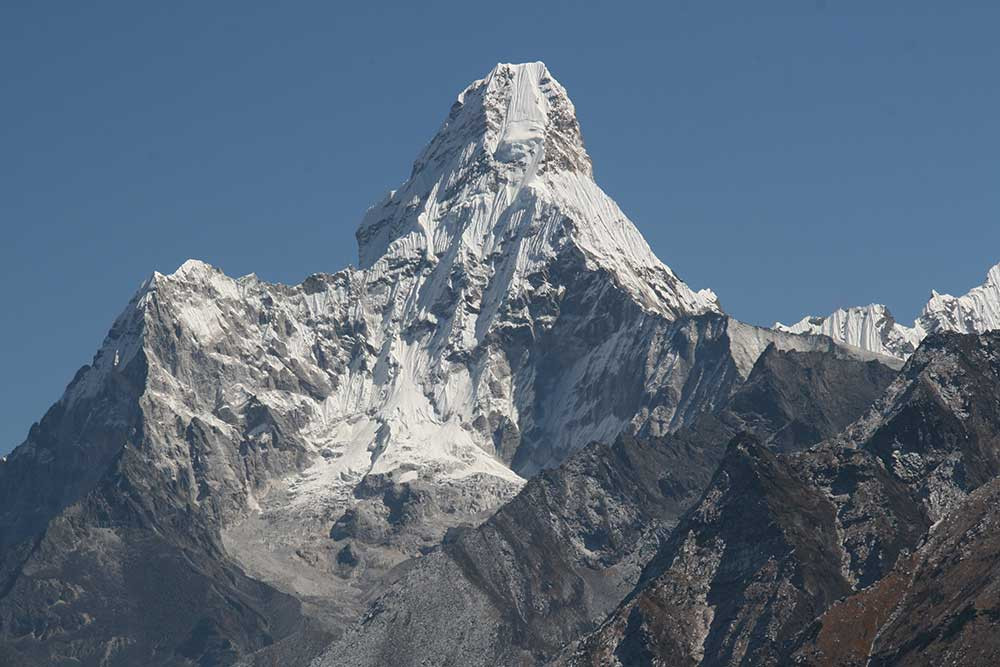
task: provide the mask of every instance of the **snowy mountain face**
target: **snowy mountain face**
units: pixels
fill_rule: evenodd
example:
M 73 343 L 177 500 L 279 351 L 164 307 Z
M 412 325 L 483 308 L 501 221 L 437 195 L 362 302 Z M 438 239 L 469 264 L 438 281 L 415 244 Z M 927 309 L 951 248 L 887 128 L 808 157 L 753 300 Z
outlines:
M 496 455 L 520 471 L 532 471 L 575 447 L 581 436 L 565 415 L 552 415 L 553 424 L 525 418 L 542 359 L 537 341 L 560 334 L 576 338 L 581 332 L 561 326 L 574 315 L 594 322 L 596 312 L 566 313 L 570 306 L 588 309 L 612 299 L 627 299 L 637 315 L 670 319 L 719 310 L 711 292 L 694 292 L 658 261 L 633 225 L 592 180 L 591 167 L 569 97 L 540 62 L 526 65 L 501 65 L 462 92 L 440 131 L 416 161 L 410 179 L 368 212 L 357 233 L 361 270 L 352 274 L 364 289 L 362 300 L 378 387 L 368 400 L 378 410 L 377 427 L 386 429 L 387 448 L 378 455 L 383 462 L 392 460 L 402 440 L 424 440 L 427 432 L 406 433 L 415 424 L 426 424 L 437 434 L 441 426 L 453 425 L 447 439 L 463 442 L 462 448 Z M 579 374 L 613 372 L 610 348 L 579 359 Z M 601 424 L 591 438 L 619 430 L 624 422 Z M 372 425 L 357 425 L 363 440 Z M 545 451 L 538 451 L 541 432 L 545 434 Z M 411 463 L 414 454 L 404 453 L 401 459 Z
M 259 511 L 226 527 L 227 547 L 249 571 L 294 592 L 338 601 L 360 594 L 380 572 L 436 543 L 448 526 L 483 517 L 518 490 L 524 479 L 593 441 L 611 441 L 623 430 L 648 424 L 656 433 L 674 430 L 723 399 L 749 371 L 757 356 L 773 339 L 808 348 L 827 343 L 779 335 L 737 323 L 722 315 L 711 291 L 693 292 L 654 256 L 636 228 L 594 182 L 571 101 L 542 64 L 502 65 L 461 93 L 441 129 L 415 163 L 410 179 L 368 212 L 358 231 L 360 267 L 289 290 L 244 279 L 279 304 L 304 339 L 278 348 L 274 364 L 287 364 L 291 355 L 303 369 L 329 377 L 330 392 L 293 399 L 302 409 L 304 447 L 321 453 L 303 473 L 273 484 Z M 283 415 L 292 409 L 285 394 L 268 404 Z M 327 577 L 327 563 L 342 572 L 342 583 Z M 334 339 L 313 323 L 321 322 L 343 339 Z M 313 528 L 303 532 L 303 513 L 311 517 Z M 271 325 L 251 337 L 275 335 Z
M 989 270 L 986 282 L 962 296 L 956 297 L 934 291 L 913 326 L 909 327 L 897 323 L 885 306 L 877 304 L 838 310 L 826 317 L 808 316 L 791 326 L 775 323 L 776 330 L 799 334 L 803 333 L 830 336 L 835 341 L 899 359 L 905 359 L 914 351 L 925 336 L 931 333 L 947 331 L 962 333 L 981 333 L 1000 328 L 1000 263 Z

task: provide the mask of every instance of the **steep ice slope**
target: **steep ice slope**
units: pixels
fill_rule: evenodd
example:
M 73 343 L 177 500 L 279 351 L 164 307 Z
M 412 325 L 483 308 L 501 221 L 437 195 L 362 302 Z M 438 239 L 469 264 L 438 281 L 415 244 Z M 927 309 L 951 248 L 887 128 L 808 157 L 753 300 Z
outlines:
M 900 359 L 905 359 L 912 353 L 927 334 L 942 331 L 952 331 L 962 333 L 980 333 L 1000 328 L 1000 263 L 990 269 L 985 283 L 970 290 L 967 294 L 957 297 L 932 291 L 932 295 L 912 327 L 907 327 L 896 322 L 887 308 L 880 304 L 838 310 L 826 317 L 807 316 L 792 326 L 775 323 L 774 328 L 785 332 L 828 335 L 836 341 Z
M 612 372 L 626 331 L 596 307 L 628 311 L 614 319 L 668 319 L 719 310 L 710 291 L 693 292 L 654 256 L 636 228 L 594 182 L 572 103 L 541 62 L 500 66 L 462 92 L 439 132 L 416 161 L 410 179 L 368 212 L 357 233 L 367 309 L 380 315 L 370 328 L 384 327 L 387 339 L 379 349 L 387 404 L 411 405 L 415 389 L 428 397 L 428 412 L 470 426 L 468 439 L 525 472 L 558 461 L 579 439 L 581 426 L 593 437 L 614 436 L 629 418 L 577 425 L 573 415 L 535 410 L 533 389 L 550 378 L 539 378 L 539 368 L 553 352 L 545 340 L 559 337 L 564 348 L 582 347 L 565 375 L 576 384 L 587 374 Z M 379 411 L 398 430 L 415 421 L 402 409 L 398 420 L 380 405 Z M 573 405 L 575 416 L 590 406 Z
M 962 333 L 979 333 L 1000 328 L 1000 263 L 989 269 L 986 282 L 982 285 L 974 288 L 964 295 L 957 297 L 932 291 L 932 297 L 925 306 L 918 320 L 919 327 L 927 333 L 935 333 L 941 331 L 954 331 Z

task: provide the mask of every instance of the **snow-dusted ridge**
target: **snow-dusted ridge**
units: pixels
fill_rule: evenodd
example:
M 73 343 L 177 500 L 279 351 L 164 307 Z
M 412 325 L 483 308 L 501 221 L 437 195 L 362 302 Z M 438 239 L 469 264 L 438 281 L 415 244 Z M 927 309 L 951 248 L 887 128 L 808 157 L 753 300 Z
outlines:
M 980 333 L 1000 328 L 1000 263 L 989 270 L 984 284 L 973 288 L 964 295 L 957 297 L 932 291 L 931 297 L 912 326 L 908 327 L 896 322 L 886 306 L 878 304 L 840 309 L 825 317 L 807 316 L 792 326 L 776 322 L 773 329 L 798 334 L 819 334 L 830 336 L 835 341 L 899 359 L 904 359 L 914 352 L 922 339 L 928 334 L 943 331 L 966 333 Z
M 807 316 L 793 325 L 784 325 L 777 321 L 773 326 L 777 330 L 798 334 L 826 335 L 839 342 L 870 351 L 901 359 L 908 357 L 916 349 L 924 334 L 915 327 L 906 327 L 896 322 L 887 307 L 879 304 L 870 305 L 837 310 L 826 317 Z

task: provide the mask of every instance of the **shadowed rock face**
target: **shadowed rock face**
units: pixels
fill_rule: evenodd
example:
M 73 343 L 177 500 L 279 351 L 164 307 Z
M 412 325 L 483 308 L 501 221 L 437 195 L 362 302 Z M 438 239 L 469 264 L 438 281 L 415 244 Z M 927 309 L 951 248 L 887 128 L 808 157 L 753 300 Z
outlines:
M 996 664 L 1000 657 L 1000 640 L 997 633 L 997 624 L 1000 619 L 1000 555 L 1000 482 L 993 480 L 973 494 L 931 533 L 927 541 L 908 562 L 901 564 L 894 573 L 901 579 L 910 575 L 892 614 L 880 628 L 870 652 L 872 665 Z
M 178 406 L 156 402 L 151 390 L 162 381 L 162 366 L 191 352 L 176 345 L 155 345 L 167 336 L 138 304 L 139 296 L 116 323 L 93 364 L 80 371 L 62 398 L 31 431 L 26 442 L 0 465 L 0 491 L 4 502 L 0 520 L 0 654 L 3 664 L 41 665 L 228 664 L 237 656 L 273 643 L 300 623 L 299 602 L 258 581 L 249 579 L 221 548 L 216 524 L 230 511 L 250 479 L 295 465 L 295 447 L 290 446 L 260 464 L 258 473 L 243 467 L 238 477 L 212 459 L 235 460 L 237 447 L 227 451 L 203 422 L 177 419 Z M 171 442 L 169 435 L 176 428 L 181 436 Z
M 148 492 L 148 470 L 137 451 L 126 449 L 96 486 L 49 521 L 44 531 L 6 550 L 0 563 L 0 663 L 7 665 L 227 665 L 245 652 L 259 650 L 286 635 L 302 623 L 298 601 L 248 577 L 226 557 L 210 524 L 168 494 Z
M 675 664 L 765 664 L 778 659 L 771 650 L 795 633 L 794 618 L 810 619 L 851 589 L 842 572 L 836 549 L 838 540 L 834 504 L 797 478 L 794 471 L 753 437 L 734 438 L 702 502 L 679 524 L 662 555 L 653 560 L 646 572 L 649 579 L 586 643 L 579 655 L 573 657 L 573 664 L 650 664 L 654 657 Z M 786 583 L 792 581 L 802 581 L 801 590 Z
M 891 572 L 872 586 L 835 604 L 804 633 L 793 655 L 797 664 L 821 666 L 852 665 L 975 665 L 996 664 L 1000 656 L 996 629 L 1000 614 L 1000 590 L 997 585 L 1000 564 L 1000 481 L 992 480 L 975 491 L 940 523 L 931 529 L 925 541 L 910 555 L 900 559 Z
M 827 353 L 782 352 L 772 347 L 762 355 L 746 381 L 717 414 L 702 414 L 693 424 L 665 437 L 622 436 L 611 446 L 592 444 L 562 465 L 530 480 L 521 493 L 481 526 L 450 531 L 441 549 L 419 560 L 374 603 L 360 625 L 324 653 L 319 665 L 426 664 L 458 665 L 537 664 L 556 654 L 561 647 L 597 625 L 632 589 L 683 512 L 702 495 L 735 432 L 750 429 L 778 449 L 804 447 L 845 427 L 889 384 L 895 372 L 875 362 L 841 359 Z M 817 501 L 816 515 L 833 529 L 832 508 Z M 801 415 L 822 415 L 813 431 L 797 428 Z M 734 503 L 734 507 L 753 517 L 762 510 L 757 505 Z M 793 547 L 801 549 L 814 537 L 805 530 Z M 815 433 L 813 440 L 791 441 L 790 433 Z M 759 445 L 760 456 L 778 466 L 766 447 Z M 774 487 L 781 491 L 789 479 L 786 471 Z M 849 589 L 844 583 L 828 594 L 833 598 Z M 783 496 L 774 502 L 778 507 L 788 499 Z M 842 398 L 853 390 L 854 399 Z
M 965 497 L 1000 473 L 1000 333 L 977 336 L 952 334 L 929 336 L 871 411 L 840 436 L 801 453 L 774 456 L 753 439 L 736 438 L 703 498 L 683 519 L 626 602 L 595 632 L 563 655 L 566 664 L 651 664 L 654 658 L 670 664 L 788 664 L 793 657 L 808 664 L 878 664 L 914 664 L 910 659 L 933 645 L 933 655 L 971 664 L 994 649 L 988 641 L 977 654 L 975 638 L 989 622 L 990 592 L 978 602 L 992 564 L 988 557 L 973 566 L 960 557 L 943 558 L 948 548 L 963 540 L 974 542 L 984 555 L 990 543 L 990 520 L 982 516 L 983 501 Z M 949 638 L 958 635 L 964 619 L 973 620 L 959 650 L 949 652 Z M 969 530 L 974 521 L 981 535 Z
M 782 352 L 770 345 L 757 361 L 747 380 L 729 403 L 728 410 L 740 418 L 742 430 L 767 435 L 767 444 L 780 451 L 793 451 L 838 433 L 868 409 L 898 373 L 879 362 L 849 363 L 828 354 L 817 352 Z

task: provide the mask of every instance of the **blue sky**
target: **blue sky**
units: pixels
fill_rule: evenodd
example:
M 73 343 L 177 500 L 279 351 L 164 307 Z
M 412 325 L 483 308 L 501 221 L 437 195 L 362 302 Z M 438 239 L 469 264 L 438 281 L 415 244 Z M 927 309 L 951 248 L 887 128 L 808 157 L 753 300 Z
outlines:
M 235 276 L 253 272 L 270 281 L 297 282 L 312 272 L 334 271 L 356 260 L 353 230 L 368 205 L 404 179 L 418 150 L 432 136 L 459 90 L 497 63 L 544 60 L 573 97 L 598 180 L 638 225 L 660 257 L 695 288 L 714 288 L 729 313 L 762 325 L 871 301 L 886 302 L 901 321 L 911 321 L 932 288 L 957 294 L 982 281 L 989 266 L 1000 260 L 1000 39 L 1000 5 L 993 2 L 620 2 L 222 3 L 19 3 L 0 4 L 0 282 L 4 322 L 0 330 L 0 453 L 16 445 L 96 349 L 115 316 L 151 271 L 170 272 L 188 257 L 202 258 Z

